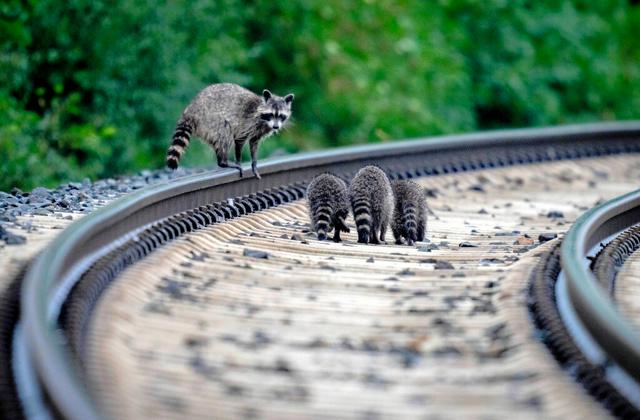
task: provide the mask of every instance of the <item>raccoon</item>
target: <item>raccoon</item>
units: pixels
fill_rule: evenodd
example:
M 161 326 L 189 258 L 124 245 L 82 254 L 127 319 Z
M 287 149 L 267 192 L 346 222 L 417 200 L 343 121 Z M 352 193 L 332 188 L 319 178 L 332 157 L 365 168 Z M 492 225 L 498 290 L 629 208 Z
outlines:
M 377 244 L 385 241 L 386 230 L 393 210 L 393 195 L 389 180 L 384 172 L 376 166 L 366 166 L 358 171 L 349 188 L 349 197 L 358 233 L 358 242 Z
M 295 95 L 291 93 L 283 97 L 277 96 L 265 89 L 261 97 L 236 84 L 223 83 L 211 85 L 202 90 L 184 110 L 178 122 L 167 152 L 166 165 L 172 169 L 176 169 L 182 156 L 189 144 L 191 135 L 196 136 L 214 149 L 219 167 L 238 169 L 242 178 L 241 155 L 244 144 L 249 141 L 252 164 L 252 171 L 257 178 L 261 178 L 257 168 L 256 154 L 261 140 L 280 130 L 288 120 L 291 114 L 291 105 Z M 228 152 L 233 144 L 235 148 L 235 163 L 228 163 Z
M 395 204 L 392 222 L 392 229 L 396 244 L 401 244 L 404 237 L 408 245 L 414 245 L 415 241 L 423 241 L 425 236 L 426 231 L 427 215 L 424 194 L 422 188 L 413 181 L 403 180 L 392 182 L 392 187 L 395 200 Z
M 346 225 L 345 219 L 349 214 L 349 206 L 346 183 L 341 179 L 330 173 L 325 173 L 316 176 L 311 182 L 307 189 L 307 200 L 309 208 L 309 212 L 312 228 L 317 234 L 318 240 L 326 240 L 328 232 L 335 228 L 335 232 L 333 238 L 333 242 L 341 242 L 340 235 L 341 231 L 349 233 L 350 229 Z

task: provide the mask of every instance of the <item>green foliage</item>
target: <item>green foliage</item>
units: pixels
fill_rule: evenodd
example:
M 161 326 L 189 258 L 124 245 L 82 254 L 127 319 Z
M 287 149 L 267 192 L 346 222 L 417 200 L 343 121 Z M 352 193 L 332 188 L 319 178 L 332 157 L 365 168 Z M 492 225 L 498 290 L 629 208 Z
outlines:
M 585 1 L 473 0 L 397 1 L 390 0 L 254 2 L 239 0 L 202 0 L 163 2 L 120 0 L 19 1 L 9 0 L 0 3 L 0 154 L 0 189 L 53 185 L 65 180 L 103 177 L 161 165 L 177 117 L 195 93 L 208 84 L 223 81 L 239 83 L 257 92 L 266 87 L 277 93 L 295 92 L 293 124 L 286 132 L 263 143 L 261 155 L 334 146 L 497 127 L 530 126 L 586 121 L 637 118 L 640 112 L 640 9 L 622 0 Z M 212 153 L 195 142 L 183 161 L 188 165 L 212 164 Z
M 637 54 L 640 38 L 632 33 L 640 22 L 637 8 L 632 8 L 622 1 L 608 0 L 597 2 L 557 2 L 552 0 L 532 2 L 527 0 L 478 2 L 460 0 L 446 2 L 445 10 L 452 21 L 460 22 L 466 33 L 466 42 L 462 45 L 473 79 L 474 101 L 478 126 L 482 128 L 489 127 L 542 125 L 619 118 L 628 118 L 639 115 L 638 111 L 629 112 L 629 106 L 638 104 L 638 77 Z M 636 58 L 624 50 L 635 50 Z M 628 97 L 635 90 L 636 96 Z

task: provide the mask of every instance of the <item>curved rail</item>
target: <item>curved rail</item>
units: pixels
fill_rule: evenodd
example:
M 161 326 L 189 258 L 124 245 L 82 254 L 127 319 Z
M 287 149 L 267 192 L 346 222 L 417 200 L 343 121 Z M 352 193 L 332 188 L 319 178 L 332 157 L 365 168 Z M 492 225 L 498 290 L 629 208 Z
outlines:
M 263 179 L 247 178 L 241 179 L 234 170 L 216 171 L 182 178 L 171 183 L 157 185 L 123 198 L 75 223 L 59 235 L 34 262 L 25 279 L 22 298 L 22 316 L 31 359 L 44 389 L 58 412 L 67 418 L 88 419 L 101 417 L 85 387 L 64 341 L 60 336 L 57 320 L 66 295 L 90 263 L 139 230 L 172 215 L 212 203 L 259 192 L 267 189 L 304 182 L 319 172 L 329 170 L 343 174 L 352 173 L 365 163 L 376 163 L 387 168 L 397 177 L 411 177 L 528 163 L 640 151 L 640 122 L 630 122 L 537 129 L 513 130 L 408 141 L 384 145 L 352 147 L 325 152 L 312 153 L 273 160 L 261 167 Z M 577 244 L 571 255 L 578 255 L 585 250 Z M 582 275 L 578 266 L 574 275 Z M 634 340 L 631 347 L 638 349 Z
M 582 323 L 593 337 L 612 359 L 640 383 L 640 333 L 625 319 L 619 314 L 607 292 L 599 283 L 589 266 L 586 258 L 590 250 L 601 241 L 611 235 L 640 222 L 640 189 L 591 209 L 578 219 L 566 235 L 561 250 L 561 259 L 563 272 L 566 279 L 571 303 Z

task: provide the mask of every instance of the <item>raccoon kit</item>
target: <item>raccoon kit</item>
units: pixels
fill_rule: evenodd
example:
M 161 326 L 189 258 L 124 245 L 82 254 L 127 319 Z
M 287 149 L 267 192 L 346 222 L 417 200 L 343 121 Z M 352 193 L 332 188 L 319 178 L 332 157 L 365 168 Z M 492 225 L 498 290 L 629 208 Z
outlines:
M 396 244 L 401 244 L 403 237 L 408 245 L 414 245 L 415 241 L 423 241 L 425 236 L 426 230 L 427 215 L 424 194 L 422 188 L 413 181 L 403 180 L 392 182 L 392 187 L 395 200 L 395 204 L 392 222 L 392 230 Z
M 345 219 L 348 215 L 349 209 L 349 204 L 347 194 L 347 187 L 344 181 L 334 175 L 328 173 L 324 173 L 317 176 L 312 180 L 307 189 L 307 200 L 312 230 L 316 232 L 319 240 L 325 240 L 329 232 L 335 228 L 333 239 L 336 243 L 341 241 L 340 236 L 341 231 L 350 233 L 350 229 L 346 226 Z
M 261 97 L 236 84 L 223 83 L 210 85 L 201 91 L 185 109 L 177 124 L 167 155 L 166 163 L 169 168 L 176 169 L 182 156 L 189 144 L 190 138 L 193 134 L 213 148 L 216 154 L 218 167 L 238 169 L 242 177 L 241 155 L 244 144 L 249 143 L 253 172 L 256 177 L 261 178 L 257 169 L 257 152 L 260 141 L 281 129 L 291 116 L 291 106 L 294 96 L 291 92 L 282 98 L 265 89 Z M 232 145 L 235 146 L 235 163 L 228 163 L 228 153 Z
M 358 242 L 377 244 L 385 241 L 385 234 L 394 206 L 391 186 L 386 174 L 379 168 L 375 166 L 366 166 L 358 171 L 351 183 L 349 189 L 349 198 L 358 233 Z

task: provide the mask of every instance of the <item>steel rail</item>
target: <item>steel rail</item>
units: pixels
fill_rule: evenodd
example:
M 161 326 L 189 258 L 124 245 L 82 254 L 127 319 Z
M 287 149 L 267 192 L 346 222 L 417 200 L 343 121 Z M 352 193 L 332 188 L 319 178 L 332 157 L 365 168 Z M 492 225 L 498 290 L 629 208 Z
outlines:
M 633 225 L 640 223 L 640 189 L 602 204 L 588 211 L 578 219 L 568 232 L 563 242 L 561 253 L 562 269 L 567 282 L 570 301 L 581 322 L 591 335 L 612 360 L 620 366 L 640 384 L 640 333 L 618 311 L 607 290 L 603 288 L 594 274 L 589 268 L 587 257 L 589 251 L 602 240 Z
M 129 237 L 137 230 L 175 214 L 212 203 L 310 179 L 315 173 L 330 170 L 345 174 L 353 172 L 366 163 L 376 163 L 395 171 L 399 177 L 419 176 L 545 161 L 640 151 L 640 121 L 620 123 L 611 123 L 536 129 L 510 130 L 423 139 L 371 146 L 359 146 L 292 156 L 270 160 L 261 166 L 262 179 L 240 178 L 234 170 L 213 171 L 178 179 L 168 183 L 156 185 L 124 197 L 74 223 L 60 234 L 38 257 L 27 273 L 22 291 L 21 315 L 29 348 L 29 355 L 48 398 L 63 417 L 77 419 L 100 418 L 100 413 L 85 386 L 59 331 L 57 319 L 66 294 L 90 261 L 105 253 L 115 243 Z

